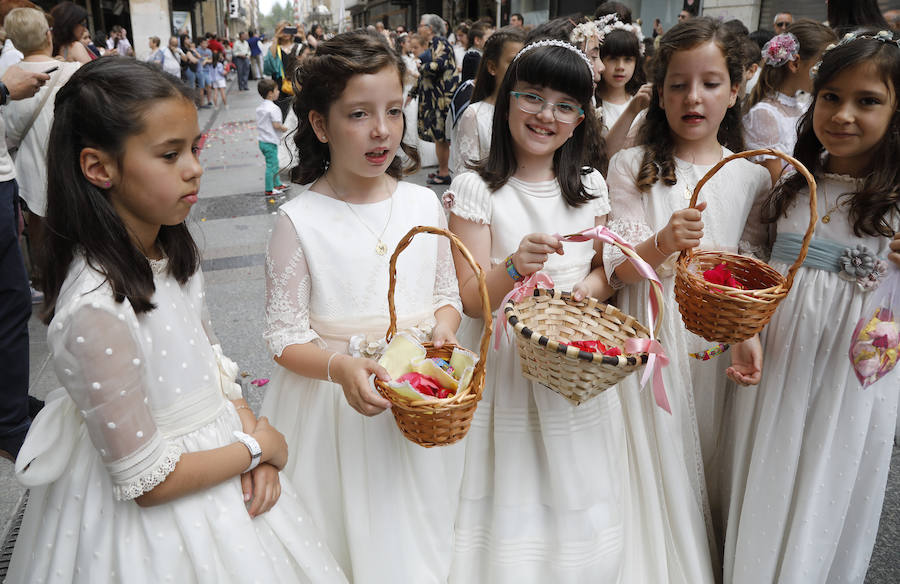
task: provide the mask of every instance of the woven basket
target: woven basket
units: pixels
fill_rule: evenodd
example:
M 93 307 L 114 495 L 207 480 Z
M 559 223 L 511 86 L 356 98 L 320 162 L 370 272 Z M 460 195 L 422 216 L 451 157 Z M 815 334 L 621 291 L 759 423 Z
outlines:
M 648 353 L 617 356 L 610 356 L 584 351 L 566 342 L 580 340 L 601 340 L 605 345 L 618 347 L 624 351 L 626 341 L 630 338 L 650 338 L 649 329 L 614 306 L 590 297 L 580 301 L 574 300 L 571 293 L 554 290 L 535 289 L 532 296 L 518 302 L 511 300 L 505 304 L 504 310 L 508 323 L 515 329 L 518 352 L 523 376 L 558 393 L 577 406 L 598 395 L 647 363 Z M 651 290 L 661 311 L 663 306 L 661 289 L 658 283 L 651 281 Z M 612 242 L 631 259 L 642 260 L 631 247 Z M 655 335 L 658 331 L 660 321 L 657 317 Z
M 451 243 L 469 263 L 478 278 L 479 290 L 483 308 L 484 328 L 479 351 L 479 359 L 475 366 L 471 380 L 467 387 L 448 398 L 435 400 L 413 399 L 395 392 L 388 384 L 376 379 L 375 385 L 379 393 L 393 404 L 391 410 L 398 426 L 407 439 L 424 447 L 442 446 L 452 444 L 463 438 L 468 430 L 478 402 L 481 398 L 484 385 L 485 369 L 492 327 L 492 319 L 486 281 L 484 272 L 464 245 L 455 235 L 443 229 L 426 226 L 418 226 L 411 229 L 398 244 L 390 260 L 390 280 L 388 296 L 390 319 L 390 326 L 385 337 L 389 342 L 396 332 L 397 318 L 394 302 L 394 295 L 396 284 L 396 264 L 400 253 L 407 248 L 416 234 L 429 233 L 447 237 Z M 430 343 L 425 343 L 426 358 L 440 358 L 449 362 L 455 345 L 448 343 L 437 349 Z
M 761 149 L 734 154 L 721 160 L 698 182 L 690 200 L 690 207 L 694 207 L 701 187 L 729 161 L 763 154 L 775 156 L 789 162 L 808 182 L 810 194 L 810 220 L 798 258 L 784 276 L 762 261 L 740 255 L 717 251 L 695 251 L 690 249 L 682 251 L 676 263 L 675 294 L 685 327 L 690 331 L 710 341 L 731 344 L 744 341 L 760 331 L 770 320 L 779 303 L 787 294 L 792 286 L 795 274 L 805 260 L 818 217 L 817 212 L 816 183 L 810 172 L 796 159 L 777 150 Z M 724 262 L 744 289 L 710 283 L 704 279 L 703 272 Z

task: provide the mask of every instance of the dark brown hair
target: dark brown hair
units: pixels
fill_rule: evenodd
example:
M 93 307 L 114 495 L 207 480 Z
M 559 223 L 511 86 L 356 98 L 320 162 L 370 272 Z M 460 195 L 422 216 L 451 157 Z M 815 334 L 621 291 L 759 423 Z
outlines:
M 534 48 L 522 54 L 509 65 L 496 100 L 492 128 L 492 143 L 488 157 L 472 166 L 479 174 L 492 192 L 504 186 L 517 169 L 515 150 L 508 123 L 510 107 L 517 107 L 509 95 L 519 81 L 565 93 L 576 99 L 584 112 L 584 119 L 574 130 L 573 135 L 553 154 L 553 169 L 564 199 L 570 205 L 577 208 L 595 197 L 584 189 L 581 178 L 590 164 L 588 142 L 590 136 L 588 128 L 596 126 L 594 111 L 591 101 L 593 90 L 592 71 L 585 62 L 583 58 L 570 49 L 553 45 Z
M 663 85 L 671 58 L 677 52 L 691 49 L 708 42 L 713 42 L 720 48 L 725 59 L 731 85 L 739 85 L 743 77 L 743 53 L 740 40 L 717 21 L 707 17 L 698 17 L 681 22 L 665 33 L 660 39 L 658 50 L 651 63 L 653 90 L 650 104 L 639 134 L 639 143 L 644 146 L 644 155 L 636 181 L 640 190 L 647 191 L 660 179 L 669 187 L 677 183 L 674 156 L 675 141 L 664 111 L 660 105 L 659 87 Z M 735 152 L 744 150 L 739 98 L 727 111 L 719 127 L 717 138 L 720 144 Z
M 167 99 L 183 99 L 193 105 L 192 93 L 181 81 L 149 63 L 124 58 L 103 58 L 84 64 L 60 89 L 55 101 L 53 125 L 49 136 L 47 165 L 48 169 L 47 208 L 41 273 L 44 277 L 45 309 L 41 319 L 48 323 L 54 315 L 60 290 L 76 254 L 82 254 L 89 265 L 105 275 L 117 303 L 127 299 L 137 315 L 155 308 L 151 300 L 156 289 L 149 261 L 133 242 L 125 224 L 115 210 L 106 191 L 88 181 L 81 170 L 80 157 L 83 148 L 96 148 L 114 156 L 121 165 L 126 139 L 144 131 L 145 114 L 150 107 Z M 168 272 L 181 284 L 186 283 L 199 267 L 200 254 L 186 224 L 182 222 L 176 225 L 161 225 L 156 241 L 168 258 Z
M 524 43 L 525 33 L 522 29 L 515 27 L 503 27 L 489 37 L 485 43 L 482 57 L 475 78 L 475 86 L 469 103 L 481 101 L 490 96 L 498 84 L 502 82 L 502 79 L 497 79 L 488 71 L 487 66 L 489 62 L 497 65 L 502 55 L 506 43 L 511 42 Z
M 786 32 L 791 33 L 797 38 L 799 45 L 798 60 L 806 60 L 816 57 L 829 44 L 835 42 L 837 38 L 832 29 L 810 19 L 802 19 L 793 23 Z M 768 64 L 764 64 L 757 83 L 750 94 L 747 102 L 744 106 L 744 112 L 748 110 L 767 97 L 773 96 L 787 78 L 789 70 L 787 64 L 777 67 Z M 762 56 L 758 52 L 757 57 Z
M 849 200 L 849 214 L 856 236 L 864 235 L 893 237 L 894 232 L 890 222 L 891 215 L 900 210 L 900 167 L 896 164 L 900 153 L 900 114 L 898 110 L 900 82 L 900 47 L 891 42 L 884 42 L 870 38 L 860 38 L 832 49 L 824 55 L 814 82 L 814 94 L 817 98 L 800 120 L 794 156 L 816 176 L 821 176 L 825 171 L 823 154 L 825 149 L 813 130 L 813 119 L 820 92 L 836 75 L 848 68 L 870 64 L 874 66 L 881 79 L 893 93 L 894 111 L 889 127 L 870 159 L 870 171 L 861 187 L 854 193 L 843 193 Z M 763 218 L 769 222 L 776 222 L 790 207 L 806 184 L 802 176 L 796 172 L 777 184 L 770 197 Z
M 291 180 L 300 184 L 310 184 L 323 175 L 330 161 L 330 151 L 328 145 L 319 141 L 309 121 L 310 112 L 315 111 L 327 117 L 331 105 L 339 99 L 350 79 L 355 75 L 376 73 L 387 66 L 396 69 L 401 86 L 406 69 L 402 59 L 389 45 L 383 35 L 377 33 L 347 32 L 320 43 L 314 56 L 304 59 L 294 73 L 294 85 L 299 85 L 302 78 L 303 91 L 295 92 L 293 108 L 298 120 L 298 125 L 294 140 L 300 154 L 298 164 L 291 169 Z M 405 174 L 414 173 L 418 168 L 420 158 L 414 148 L 401 142 L 401 149 L 410 159 L 410 164 L 404 168 L 399 154 L 394 158 L 386 171 L 389 176 L 399 179 Z M 404 134 L 407 123 L 404 116 Z

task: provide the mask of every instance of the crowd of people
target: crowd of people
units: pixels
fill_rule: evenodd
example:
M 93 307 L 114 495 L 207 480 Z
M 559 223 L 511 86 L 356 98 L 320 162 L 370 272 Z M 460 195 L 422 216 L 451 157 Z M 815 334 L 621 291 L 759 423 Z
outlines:
M 560 18 L 525 29 L 523 19 L 495 30 L 488 20 L 450 27 L 436 14 L 422 14 L 416 33 L 378 27 L 330 36 L 282 21 L 266 48 L 251 32 L 229 49 L 238 71 L 262 76 L 257 120 L 268 194 L 281 193 L 276 151 L 286 135 L 295 148 L 289 171 L 293 183 L 307 187 L 278 210 L 267 251 L 264 338 L 276 365 L 259 417 L 249 408 L 209 321 L 199 252 L 185 221 L 197 200 L 201 175 L 196 99 L 215 104 L 225 48 L 216 38 L 171 37 L 168 59 L 101 58 L 78 64 L 79 26 L 52 32 L 39 8 L 15 8 L 2 21 L 22 60 L 1 76 L 2 116 L 16 160 L 1 155 L 4 237 L 15 230 L 17 191 L 43 219 L 38 267 L 53 365 L 61 383 L 31 425 L 24 395 L 1 405 L 0 450 L 16 460 L 16 475 L 31 491 L 6 581 L 129 582 L 599 582 L 688 584 L 863 583 L 879 524 L 898 410 L 900 277 L 900 39 L 872 2 L 830 2 L 827 25 L 782 11 L 768 32 L 683 11 L 677 24 L 646 39 L 625 4 L 605 1 L 591 17 Z M 530 295 L 537 282 L 569 292 L 575 303 L 594 298 L 659 329 L 646 370 L 577 405 L 523 374 L 516 343 L 499 332 L 487 356 L 483 392 L 466 438 L 453 445 L 426 449 L 403 436 L 388 411 L 397 406 L 373 388 L 372 377 L 388 383 L 399 362 L 385 355 L 389 321 L 410 345 L 478 347 L 485 300 L 504 330 L 504 300 Z M 675 258 L 688 250 L 721 250 L 759 258 L 784 275 L 808 245 L 789 292 L 762 333 L 730 346 L 688 332 L 676 302 Z M 481 283 L 459 249 L 436 237 L 415 240 L 399 260 L 394 314 L 388 315 L 390 254 L 417 224 L 451 230 L 485 272 Z M 419 169 L 421 143 L 433 144 L 437 169 L 428 182 L 449 187 L 441 196 L 403 179 Z M 8 320 L 28 318 L 20 256 L 13 237 L 4 261 L 20 286 Z M 734 153 L 768 147 L 791 155 L 815 177 L 817 198 L 801 170 L 770 154 L 731 160 L 709 179 L 708 172 Z M 4 358 L 24 360 L 27 381 L 27 336 L 0 335 Z M 620 247 L 563 235 L 586 232 L 624 243 Z M 659 283 L 661 302 L 650 302 L 650 277 Z M 874 340 L 861 349 L 855 344 L 863 330 Z

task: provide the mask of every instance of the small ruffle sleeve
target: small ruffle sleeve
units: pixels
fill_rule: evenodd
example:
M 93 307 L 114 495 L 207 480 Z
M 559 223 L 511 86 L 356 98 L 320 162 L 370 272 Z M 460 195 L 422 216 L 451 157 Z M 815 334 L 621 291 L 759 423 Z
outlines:
M 144 355 L 137 337 L 138 324 L 136 316 L 126 303 L 110 307 L 106 303 L 81 299 L 70 311 L 54 320 L 53 360 L 57 375 L 83 416 L 91 440 L 111 476 L 115 498 L 122 500 L 130 500 L 150 491 L 163 481 L 174 469 L 183 451 L 180 445 L 168 441 L 158 430 L 151 412 L 144 383 L 145 375 Z
M 455 215 L 463 219 L 482 224 L 491 224 L 491 193 L 480 176 L 474 172 L 466 172 L 454 178 L 450 186 L 444 194 L 442 198 L 446 207 Z
M 637 164 L 640 160 L 640 154 L 629 149 L 615 155 L 610 162 L 608 175 L 609 202 L 610 210 L 607 221 L 607 227 L 633 246 L 653 235 L 653 231 L 647 222 L 643 204 L 643 194 L 636 185 Z M 624 286 L 615 274 L 615 268 L 627 260 L 624 254 L 617 246 L 605 245 L 603 249 L 603 257 L 604 267 L 611 286 L 618 288 Z
M 263 335 L 273 356 L 280 356 L 286 347 L 295 344 L 302 344 L 313 342 L 324 348 L 324 343 L 316 332 L 309 327 L 309 307 L 311 288 L 311 280 L 307 262 L 293 223 L 282 211 L 277 217 L 267 252 L 266 263 L 266 321 Z

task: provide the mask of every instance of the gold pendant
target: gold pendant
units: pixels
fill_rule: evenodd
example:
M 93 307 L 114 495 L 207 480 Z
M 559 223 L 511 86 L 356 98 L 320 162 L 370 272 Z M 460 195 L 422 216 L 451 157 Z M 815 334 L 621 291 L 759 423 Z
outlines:
M 829 223 L 831 219 L 830 214 L 827 214 L 823 216 L 821 220 L 823 224 L 827 224 Z
M 685 189 L 684 196 L 686 200 L 690 200 L 692 197 L 692 191 L 689 187 L 685 187 Z
M 379 240 L 378 244 L 376 245 L 375 250 L 376 254 L 383 256 L 387 253 L 388 249 L 387 245 L 383 242 Z

